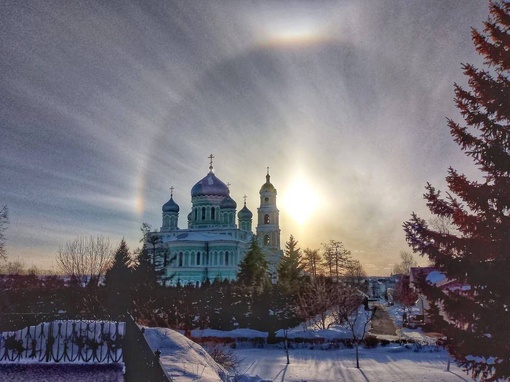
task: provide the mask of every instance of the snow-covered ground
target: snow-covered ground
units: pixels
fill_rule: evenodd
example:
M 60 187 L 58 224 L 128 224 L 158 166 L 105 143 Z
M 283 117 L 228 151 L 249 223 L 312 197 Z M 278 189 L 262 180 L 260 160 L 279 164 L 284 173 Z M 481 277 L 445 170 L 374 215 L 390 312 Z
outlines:
M 239 349 L 234 352 L 243 360 L 240 369 L 241 373 L 250 376 L 257 376 L 265 381 L 298 382 L 311 381 L 318 382 L 346 381 L 353 382 L 384 382 L 425 381 L 436 382 L 441 381 L 448 382 L 473 381 L 464 372 L 452 364 L 450 373 L 446 371 L 447 355 L 445 351 L 431 351 L 427 349 L 416 352 L 405 347 L 388 345 L 387 347 L 360 350 L 360 369 L 355 368 L 355 357 L 353 349 L 324 350 L 314 350 L 302 349 L 290 350 L 290 365 L 286 365 L 286 356 L 282 350 L 274 349 Z
M 237 376 L 230 375 L 229 381 L 246 382 L 277 381 L 285 382 L 322 381 L 358 381 L 362 382 L 395 381 L 442 381 L 447 382 L 472 381 L 469 377 L 455 365 L 451 365 L 451 371 L 447 373 L 447 354 L 444 350 L 434 347 L 422 347 L 418 351 L 415 345 L 404 345 L 391 344 L 373 349 L 360 349 L 360 369 L 355 368 L 355 358 L 354 349 L 321 350 L 318 348 L 312 349 L 290 349 L 290 365 L 286 365 L 286 357 L 283 349 L 273 348 L 260 349 L 246 348 L 233 349 L 233 353 L 241 360 Z M 161 362 L 167 374 L 177 382 L 200 381 L 221 381 L 226 375 L 224 370 L 215 363 L 202 347 L 186 338 L 181 334 L 170 329 L 146 328 L 145 335 L 152 349 L 161 351 Z M 261 333 L 239 329 L 233 333 L 224 331 L 224 337 L 249 338 L 250 333 L 255 334 Z M 205 330 L 202 334 L 213 334 Z
M 154 352 L 158 350 L 161 352 L 160 361 L 167 375 L 172 378 L 175 382 L 188 381 L 201 381 L 220 382 L 226 378 L 226 373 L 223 368 L 216 363 L 202 347 L 179 333 L 170 329 L 162 328 L 152 328 L 146 327 L 144 333 L 149 345 Z
M 259 346 L 268 333 L 247 329 L 239 329 L 228 332 L 209 330 L 192 331 L 192 337 L 205 337 L 230 338 L 228 342 L 244 340 L 243 346 L 224 345 L 225 350 L 232 353 L 240 360 L 236 374 L 229 373 L 215 362 L 203 347 L 173 330 L 164 328 L 145 328 L 144 334 L 152 350 L 161 352 L 160 360 L 167 375 L 177 382 L 205 381 L 254 382 L 276 381 L 287 382 L 358 381 L 362 382 L 407 381 L 442 381 L 446 382 L 465 381 L 473 381 L 453 363 L 449 372 L 446 371 L 448 357 L 446 352 L 438 347 L 426 344 L 435 340 L 419 330 L 400 331 L 401 335 L 408 338 L 416 338 L 421 345 L 391 343 L 371 349 L 360 348 L 360 370 L 355 367 L 355 349 L 328 345 L 327 341 L 344 338 L 348 338 L 348 332 L 342 327 L 334 327 L 326 331 L 310 331 L 299 327 L 289 331 L 289 338 L 325 339 L 327 343 L 294 345 L 289 352 L 291 364 L 286 365 L 286 355 L 281 345 L 265 346 L 261 348 L 250 345 L 250 339 Z M 121 365 L 98 365 L 97 369 L 79 365 L 72 367 L 68 365 L 37 365 L 23 358 L 17 362 L 0 365 L 0 381 L 26 380 L 51 381 L 87 380 L 94 373 L 94 380 L 109 381 L 122 381 Z M 397 320 L 401 313 L 397 307 L 390 312 Z M 108 368 L 99 370 L 99 366 Z M 67 333 L 68 330 L 57 329 Z

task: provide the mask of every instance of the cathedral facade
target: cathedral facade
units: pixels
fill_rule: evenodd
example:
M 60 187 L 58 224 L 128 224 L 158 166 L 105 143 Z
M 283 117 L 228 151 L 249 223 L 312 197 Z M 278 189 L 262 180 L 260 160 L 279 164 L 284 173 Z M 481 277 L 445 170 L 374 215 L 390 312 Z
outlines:
M 162 207 L 162 225 L 159 231 L 150 233 L 155 243 L 158 264 L 164 271 L 163 279 L 167 285 L 202 283 L 206 280 L 221 279 L 236 280 L 239 266 L 250 247 L 251 242 L 255 236 L 273 270 L 281 256 L 279 218 L 279 211 L 276 205 L 277 190 L 271 183 L 268 169 L 265 182 L 260 189 L 260 206 L 257 211 L 256 235 L 252 232 L 253 214 L 247 207 L 245 196 L 243 208 L 237 212 L 237 203 L 231 198 L 229 187 L 214 174 L 211 155 L 209 173 L 191 188 L 191 210 L 187 216 L 187 229 L 178 228 L 180 207 L 173 199 L 173 191 L 169 200 Z

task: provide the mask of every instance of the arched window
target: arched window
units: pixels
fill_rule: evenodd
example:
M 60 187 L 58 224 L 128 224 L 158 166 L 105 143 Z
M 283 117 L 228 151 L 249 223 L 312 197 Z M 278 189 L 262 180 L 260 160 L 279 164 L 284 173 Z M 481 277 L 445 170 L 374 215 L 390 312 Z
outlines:
M 182 267 L 183 265 L 183 254 L 181 251 L 179 254 L 179 262 L 178 264 L 180 264 L 177 266 Z
M 201 265 L 200 264 L 200 252 L 197 252 L 196 263 L 197 266 Z
M 213 207 L 211 210 L 211 220 L 215 220 L 215 210 L 217 210 Z
M 264 224 L 270 224 L 270 221 L 269 214 L 265 214 L 264 217 Z
M 166 227 L 168 227 L 170 224 L 170 217 L 167 215 L 165 215 L 164 218 L 164 224 L 162 224 Z
M 225 265 L 229 265 L 229 256 L 228 252 L 229 251 L 225 252 Z
M 202 214 L 201 219 L 204 220 L 205 220 L 206 212 L 206 208 L 204 207 L 202 207 Z
M 194 220 L 196 221 L 198 217 L 198 215 L 197 217 L 198 211 L 196 207 L 194 210 Z
M 264 245 L 269 246 L 270 244 L 270 239 L 269 235 L 265 235 L 264 238 Z

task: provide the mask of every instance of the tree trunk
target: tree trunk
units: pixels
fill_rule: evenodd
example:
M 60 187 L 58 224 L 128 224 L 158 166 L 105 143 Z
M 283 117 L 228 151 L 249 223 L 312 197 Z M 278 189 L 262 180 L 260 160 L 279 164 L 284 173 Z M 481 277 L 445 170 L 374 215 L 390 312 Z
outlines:
M 285 349 L 287 361 L 287 365 L 291 364 L 290 363 L 289 353 L 288 342 L 287 338 L 285 338 Z
M 356 368 L 360 369 L 359 364 L 359 345 L 357 341 L 355 343 L 356 364 Z

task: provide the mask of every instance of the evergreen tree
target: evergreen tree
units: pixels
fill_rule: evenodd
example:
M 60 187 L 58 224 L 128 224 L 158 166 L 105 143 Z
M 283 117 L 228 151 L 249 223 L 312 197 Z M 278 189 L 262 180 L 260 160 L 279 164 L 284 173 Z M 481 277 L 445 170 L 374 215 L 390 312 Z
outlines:
M 298 247 L 298 243 L 292 235 L 291 235 L 285 246 L 284 254 L 281 258 L 277 268 L 278 280 L 278 284 L 290 293 L 298 293 L 300 285 L 303 278 L 303 269 L 304 267 L 301 262 L 301 251 Z
M 105 277 L 106 295 L 106 304 L 111 314 L 115 316 L 126 312 L 130 305 L 130 288 L 132 281 L 131 279 L 132 271 L 130 267 L 131 261 L 130 251 L 124 239 L 122 239 L 120 244 L 114 255 L 114 261 L 112 266 L 106 273 Z
M 465 122 L 464 126 L 448 119 L 448 125 L 455 141 L 468 156 L 472 158 L 483 175 L 483 181 L 471 180 L 450 167 L 446 180 L 450 191 L 444 198 L 430 183 L 426 187 L 425 198 L 431 213 L 450 222 L 454 230 L 435 230 L 413 213 L 411 220 L 404 224 L 407 240 L 415 252 L 429 257 L 435 267 L 449 278 L 466 287 L 444 291 L 425 282 L 421 285 L 424 293 L 441 308 L 429 313 L 434 321 L 448 337 L 448 347 L 459 363 L 475 376 L 487 380 L 506 379 L 510 377 L 510 294 L 508 288 L 508 276 L 510 272 L 510 2 L 491 1 L 490 6 L 490 17 L 485 23 L 485 32 L 472 31 L 472 37 L 477 50 L 484 58 L 488 69 L 480 70 L 469 64 L 462 66 L 471 90 L 466 90 L 455 83 L 455 102 Z
M 269 276 L 268 272 L 269 264 L 264 255 L 255 238 L 252 241 L 252 242 L 249 250 L 240 264 L 237 278 L 240 283 L 246 286 L 254 286 L 261 287 L 264 285 L 269 283 Z
M 141 249 L 139 249 L 136 258 L 136 264 L 132 271 L 132 275 L 131 279 L 132 285 L 132 297 L 135 309 L 133 313 L 137 319 L 143 319 L 153 323 L 155 319 L 154 314 L 156 306 L 156 291 L 159 286 L 158 279 L 158 273 L 155 269 L 145 243 L 144 243 Z

